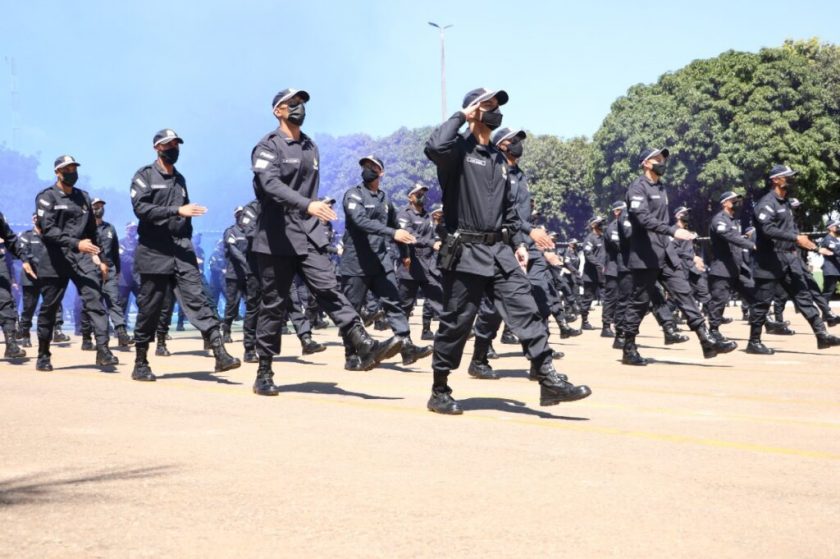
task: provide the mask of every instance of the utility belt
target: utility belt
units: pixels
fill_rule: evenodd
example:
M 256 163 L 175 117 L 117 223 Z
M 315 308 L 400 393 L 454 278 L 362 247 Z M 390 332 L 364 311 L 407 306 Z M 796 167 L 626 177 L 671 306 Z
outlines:
M 439 253 L 439 268 L 443 270 L 451 271 L 455 269 L 462 253 L 464 245 L 479 245 L 492 246 L 500 242 L 507 244 L 510 242 L 510 234 L 508 230 L 504 229 L 500 231 L 482 232 L 470 231 L 458 229 L 453 233 L 447 234 L 441 243 L 441 247 Z

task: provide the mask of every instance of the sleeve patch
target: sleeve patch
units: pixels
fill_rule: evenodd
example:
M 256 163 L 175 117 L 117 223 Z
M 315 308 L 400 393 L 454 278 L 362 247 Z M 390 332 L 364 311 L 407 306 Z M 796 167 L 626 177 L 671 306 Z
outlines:
M 632 200 L 631 202 L 631 206 L 629 206 L 633 209 L 639 208 L 641 204 L 640 201 L 636 200 Z
M 131 187 L 130 194 L 132 199 L 136 197 L 137 193 L 136 189 L 132 188 Z
M 44 206 L 49 209 L 51 206 L 51 204 L 46 200 L 42 198 L 38 200 L 38 203 L 43 206 Z
M 722 222 L 718 222 L 716 226 L 716 230 L 719 232 L 725 232 L 727 228 L 726 224 Z
M 356 209 L 357 205 L 355 202 L 349 202 L 348 204 L 348 208 L 352 210 L 355 209 Z
M 362 199 L 359 195 L 351 193 L 352 194 L 349 194 L 350 197 L 355 199 L 359 201 L 362 201 Z
M 258 155 L 258 157 L 265 158 L 263 159 L 273 160 L 275 159 L 275 155 L 271 154 L 270 152 L 264 151 L 260 151 Z
M 270 162 L 264 159 L 258 158 L 257 159 L 254 164 L 254 168 L 258 170 L 262 170 L 267 169 L 270 163 Z
M 247 225 L 248 224 L 251 222 L 251 218 L 250 218 L 246 216 L 242 218 L 242 222 Z
M 144 189 L 148 187 L 147 186 L 145 182 L 139 177 L 136 177 L 134 182 L 139 186 Z
M 37 211 L 37 215 L 40 217 L 43 217 L 45 213 L 44 210 L 39 208 Z
M 764 213 L 762 212 L 758 215 L 758 219 L 761 221 L 764 221 L 767 217 L 768 216 Z

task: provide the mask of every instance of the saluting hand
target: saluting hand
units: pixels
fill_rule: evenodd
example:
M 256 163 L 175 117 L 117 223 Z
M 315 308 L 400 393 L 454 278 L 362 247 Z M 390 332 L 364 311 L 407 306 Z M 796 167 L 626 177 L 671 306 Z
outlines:
M 79 241 L 77 248 L 79 252 L 94 255 L 99 254 L 100 250 L 90 239 L 83 239 Z
M 475 102 L 460 110 L 465 116 L 467 121 L 473 121 L 478 120 L 480 114 L 479 111 L 480 103 Z
M 330 205 L 325 202 L 317 201 L 313 201 L 308 205 L 307 210 L 308 214 L 327 221 L 331 221 L 337 219 L 337 215 L 331 207 Z
M 410 233 L 406 230 L 402 229 L 397 229 L 394 234 L 394 240 L 401 243 L 406 244 L 413 244 L 416 242 L 416 238 Z
M 193 203 L 192 203 L 181 206 L 178 210 L 178 214 L 183 217 L 194 217 L 203 215 L 207 212 L 207 208 Z

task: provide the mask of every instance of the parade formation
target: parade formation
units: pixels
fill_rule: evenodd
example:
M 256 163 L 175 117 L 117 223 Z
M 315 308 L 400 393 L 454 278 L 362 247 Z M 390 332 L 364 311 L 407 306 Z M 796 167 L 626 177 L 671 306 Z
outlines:
M 611 201 L 609 217 L 592 216 L 585 231 L 551 232 L 544 227 L 519 161 L 528 150 L 525 130 L 502 126 L 502 107 L 510 101 L 506 91 L 477 88 L 464 95 L 462 108 L 433 130 L 423 151 L 437 171 L 438 185 L 415 184 L 404 207 L 396 208 L 387 189 L 386 154 L 358 154 L 360 179 L 337 200 L 319 195 L 319 146 L 303 131 L 309 92 L 284 88 L 270 100 L 275 127 L 257 142 L 250 155 L 252 190 L 243 186 L 244 205 L 233 209 L 232 221 L 206 263 L 192 223 L 208 210 L 191 199 L 186 179 L 176 167 L 184 141 L 173 129 L 161 129 L 152 137 L 152 161 L 135 172 L 128 191 L 136 219 L 120 234 L 106 219 L 107 201 L 76 187 L 81 162 L 65 154 L 54 161 L 55 183 L 35 195 L 31 229 L 15 233 L 0 213 L 0 235 L 6 262 L 0 269 L 0 311 L 7 359 L 18 367 L 30 367 L 26 352 L 35 350 L 34 370 L 51 372 L 53 343 L 64 340 L 62 299 L 71 280 L 77 290 L 76 322 L 84 350 L 96 351 L 92 366 L 112 370 L 121 363 L 110 347 L 112 331 L 120 350 L 134 349 L 133 381 L 155 382 L 149 345 L 156 341 L 155 357 L 166 357 L 168 331 L 176 302 L 179 310 L 178 330 L 186 319 L 200 332 L 216 373 L 254 365 L 253 393 L 267 397 L 279 394 L 274 363 L 290 320 L 305 356 L 327 350 L 311 336 L 329 318 L 338 329 L 347 371 L 368 371 L 393 358 L 432 371 L 428 410 L 449 416 L 463 413 L 449 380 L 460 366 L 467 342 L 474 337 L 467 373 L 475 379 L 495 380 L 493 340 L 519 345 L 529 380 L 536 382 L 542 407 L 588 398 L 593 390 L 557 370 L 564 354 L 549 347 L 550 321 L 556 322 L 561 338 L 595 334 L 620 353 L 620 364 L 631 367 L 648 365 L 636 341 L 642 319 L 651 311 L 668 345 L 689 342 L 679 323 L 695 333 L 702 357 L 723 359 L 739 345 L 722 332 L 727 305 L 740 300 L 748 334 L 745 352 L 771 359 L 774 352 L 761 335 L 792 333 L 782 315 L 788 299 L 811 326 L 819 350 L 840 345 L 828 329 L 840 323 L 828 304 L 840 279 L 840 221 L 830 220 L 817 242 L 796 228 L 795 169 L 781 163 L 766 169 L 766 190 L 746 220 L 741 214 L 743 196 L 734 185 L 709 203 L 712 215 L 708 231 L 693 231 L 691 211 L 669 205 L 668 146 L 650 146 L 637 155 L 638 177 L 627 186 L 625 199 Z M 232 325 L 242 315 L 242 359 L 232 355 Z M 809 268 L 808 253 L 822 255 L 823 288 L 816 282 Z M 335 204 L 341 204 L 346 220 L 342 238 L 334 234 Z M 412 339 L 408 321 L 414 312 L 422 315 L 422 336 Z M 600 329 L 588 321 L 593 304 L 602 303 Z M 429 207 L 426 193 L 439 187 L 443 205 Z M 391 331 L 387 339 L 377 340 L 367 330 L 374 324 Z M 138 310 L 132 336 L 128 322 L 132 294 Z M 32 340 L 33 317 L 38 305 L 36 340 Z M 23 262 L 17 278 L 10 259 Z M 20 309 L 12 287 L 20 285 Z

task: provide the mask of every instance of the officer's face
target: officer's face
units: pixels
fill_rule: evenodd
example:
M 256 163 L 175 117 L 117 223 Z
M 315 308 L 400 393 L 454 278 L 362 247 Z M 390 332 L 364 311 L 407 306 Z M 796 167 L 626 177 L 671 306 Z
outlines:
M 155 150 L 159 153 L 168 149 L 173 148 L 180 149 L 179 143 L 177 139 L 174 139 L 167 142 L 163 142 L 155 146 Z
M 664 163 L 666 159 L 663 154 L 659 154 L 644 161 L 643 166 L 644 169 L 648 170 L 652 169 L 653 165 L 660 163 Z
M 274 115 L 279 119 L 287 119 L 289 115 L 289 109 L 301 103 L 305 104 L 305 100 L 299 95 L 296 95 L 285 101 L 279 105 L 274 109 Z
M 62 178 L 62 174 L 76 172 L 79 166 L 76 164 L 70 164 L 65 166 L 64 166 L 59 169 L 55 170 L 55 175 L 60 179 Z
M 372 170 L 377 173 L 378 177 L 381 177 L 384 173 L 381 167 L 370 161 L 365 161 L 362 167 Z

